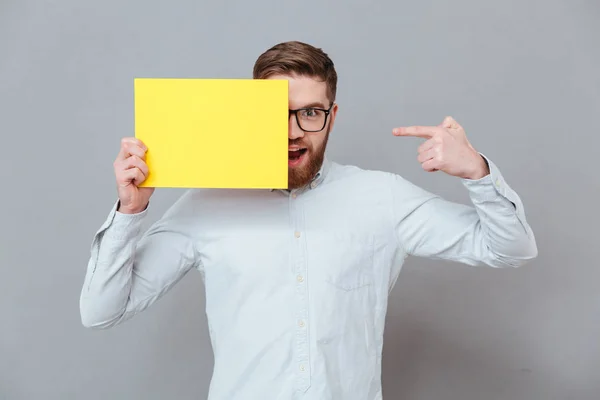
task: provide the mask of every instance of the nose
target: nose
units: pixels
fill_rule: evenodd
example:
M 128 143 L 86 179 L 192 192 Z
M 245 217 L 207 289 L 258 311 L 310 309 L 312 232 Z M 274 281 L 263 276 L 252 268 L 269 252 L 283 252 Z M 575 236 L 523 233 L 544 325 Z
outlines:
M 296 120 L 296 116 L 295 113 L 290 113 L 289 119 L 288 122 L 288 136 L 290 140 L 301 138 L 304 136 L 304 131 L 300 129 L 300 128 Z

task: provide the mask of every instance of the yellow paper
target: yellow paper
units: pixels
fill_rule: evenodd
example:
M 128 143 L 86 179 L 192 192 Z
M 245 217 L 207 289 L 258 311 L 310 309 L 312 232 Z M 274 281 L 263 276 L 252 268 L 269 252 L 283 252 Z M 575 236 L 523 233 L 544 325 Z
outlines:
M 288 168 L 288 80 L 222 79 L 164 79 L 136 78 L 134 82 L 135 136 L 147 145 L 146 162 L 150 170 L 147 179 L 141 186 L 154 187 L 207 188 L 287 188 Z

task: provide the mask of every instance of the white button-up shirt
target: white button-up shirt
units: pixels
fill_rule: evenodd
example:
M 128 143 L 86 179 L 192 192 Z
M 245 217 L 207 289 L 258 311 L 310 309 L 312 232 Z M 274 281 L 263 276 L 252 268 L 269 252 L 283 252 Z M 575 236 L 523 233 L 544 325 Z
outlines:
M 471 198 L 471 206 L 450 202 L 424 190 L 395 174 L 340 165 L 327 160 L 312 183 L 299 190 L 188 190 L 146 233 L 139 230 L 146 212 L 130 215 L 118 213 L 115 205 L 94 238 L 80 303 L 82 323 L 87 327 L 107 328 L 122 322 L 150 306 L 193 268 L 202 274 L 206 291 L 206 311 L 215 364 L 208 397 L 212 400 L 338 399 L 349 400 L 381 400 L 381 367 L 384 324 L 389 293 L 407 256 L 412 255 L 496 267 L 518 267 L 537 255 L 537 247 L 521 201 L 488 158 L 491 174 L 479 180 L 462 180 Z

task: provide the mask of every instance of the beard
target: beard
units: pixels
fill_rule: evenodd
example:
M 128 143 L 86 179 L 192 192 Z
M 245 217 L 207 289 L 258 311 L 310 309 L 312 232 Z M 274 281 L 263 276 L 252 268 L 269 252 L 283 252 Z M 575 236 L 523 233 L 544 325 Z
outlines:
M 304 186 L 311 182 L 319 171 L 322 166 L 330 131 L 330 126 L 328 126 L 323 143 L 317 148 L 313 148 L 310 143 L 303 143 L 302 140 L 296 140 L 288 142 L 290 146 L 295 145 L 306 147 L 307 151 L 305 155 L 308 158 L 300 166 L 288 168 L 288 189 L 290 190 L 299 188 Z

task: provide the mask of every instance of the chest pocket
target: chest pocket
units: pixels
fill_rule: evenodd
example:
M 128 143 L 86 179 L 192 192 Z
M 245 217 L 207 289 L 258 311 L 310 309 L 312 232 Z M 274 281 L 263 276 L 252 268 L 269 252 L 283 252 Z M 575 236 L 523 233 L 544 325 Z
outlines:
M 315 278 L 327 288 L 339 290 L 345 292 L 353 292 L 358 291 L 374 284 L 373 268 L 374 258 L 374 241 L 372 237 L 363 235 L 356 235 L 344 233 L 312 233 L 307 235 L 307 244 L 308 250 L 307 254 L 309 273 L 311 277 Z
M 307 232 L 307 256 L 309 275 L 309 288 L 311 303 L 312 334 L 318 348 L 317 357 L 322 357 L 329 370 L 334 371 L 341 387 L 369 387 L 368 375 L 376 369 L 377 355 L 377 338 L 375 326 L 376 315 L 376 284 L 375 239 L 364 234 L 358 235 L 350 233 L 313 233 Z M 362 368 L 347 368 L 349 365 L 360 365 Z

